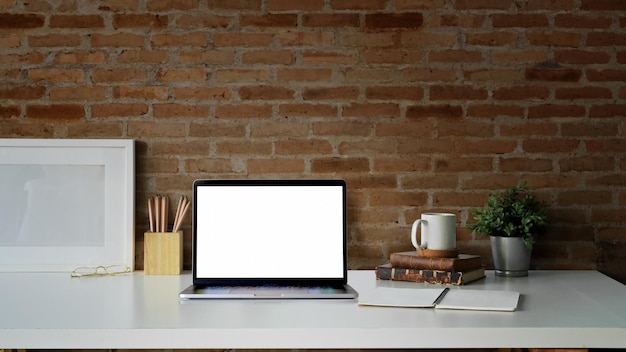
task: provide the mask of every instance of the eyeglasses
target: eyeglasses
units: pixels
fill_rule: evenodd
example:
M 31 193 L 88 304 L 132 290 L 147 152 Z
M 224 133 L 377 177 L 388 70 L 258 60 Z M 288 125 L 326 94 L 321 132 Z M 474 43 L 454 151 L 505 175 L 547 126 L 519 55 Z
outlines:
M 81 267 L 74 269 L 71 273 L 71 277 L 76 277 L 99 276 L 109 276 L 130 273 L 131 271 L 130 267 L 121 265 L 110 265 L 108 266 L 85 267 Z

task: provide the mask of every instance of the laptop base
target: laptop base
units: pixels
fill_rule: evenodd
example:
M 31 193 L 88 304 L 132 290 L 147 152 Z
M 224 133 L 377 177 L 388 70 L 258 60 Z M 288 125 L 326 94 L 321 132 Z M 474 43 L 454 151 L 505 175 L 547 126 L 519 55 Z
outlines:
M 358 297 L 358 293 L 349 285 L 329 286 L 314 286 L 310 287 L 298 286 L 289 286 L 285 287 L 273 286 L 248 287 L 236 286 L 213 286 L 191 285 L 179 294 L 180 299 L 353 299 Z

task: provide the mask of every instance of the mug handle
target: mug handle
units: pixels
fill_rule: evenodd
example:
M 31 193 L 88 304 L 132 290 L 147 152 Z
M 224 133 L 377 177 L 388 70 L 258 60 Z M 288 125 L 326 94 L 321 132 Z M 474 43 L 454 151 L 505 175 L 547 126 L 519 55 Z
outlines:
M 426 221 L 421 219 L 417 219 L 413 224 L 411 234 L 411 239 L 413 246 L 417 249 L 423 249 L 427 248 L 427 238 L 422 238 L 422 244 L 420 247 L 420 245 L 417 241 L 416 234 L 417 236 L 417 229 L 422 222 L 426 223 Z

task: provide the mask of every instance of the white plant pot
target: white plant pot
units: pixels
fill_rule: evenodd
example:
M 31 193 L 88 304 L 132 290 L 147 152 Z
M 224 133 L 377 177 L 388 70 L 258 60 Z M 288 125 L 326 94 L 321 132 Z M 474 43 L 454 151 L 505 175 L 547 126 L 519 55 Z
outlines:
M 490 236 L 491 247 L 494 266 L 496 276 L 513 277 L 520 277 L 527 276 L 530 264 L 531 250 L 526 247 L 521 237 L 506 237 Z

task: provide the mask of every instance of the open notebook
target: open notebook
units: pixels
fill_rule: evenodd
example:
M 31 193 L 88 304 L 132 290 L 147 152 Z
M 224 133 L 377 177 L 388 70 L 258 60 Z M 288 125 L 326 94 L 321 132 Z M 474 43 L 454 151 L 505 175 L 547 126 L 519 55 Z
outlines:
M 469 310 L 508 311 L 514 311 L 517 309 L 520 293 L 512 291 L 466 289 L 434 288 L 415 289 L 403 288 L 377 287 L 371 294 L 359 299 L 359 305 L 366 306 L 376 306 L 422 308 L 448 309 Z
M 359 295 L 347 284 L 346 197 L 346 183 L 342 180 L 196 180 L 194 184 L 193 219 L 193 284 L 179 294 L 181 299 L 245 298 L 354 298 Z

